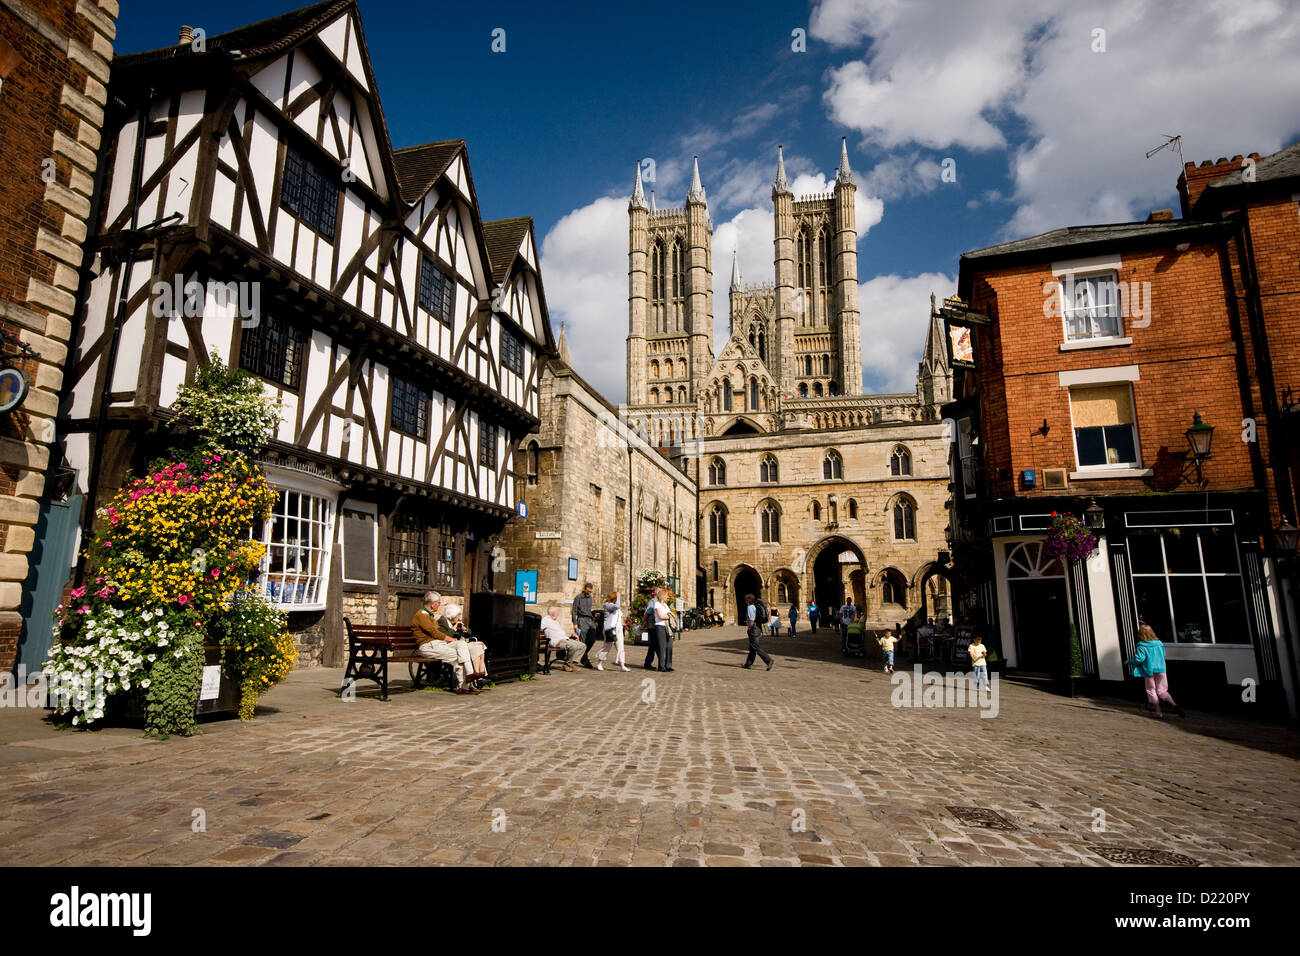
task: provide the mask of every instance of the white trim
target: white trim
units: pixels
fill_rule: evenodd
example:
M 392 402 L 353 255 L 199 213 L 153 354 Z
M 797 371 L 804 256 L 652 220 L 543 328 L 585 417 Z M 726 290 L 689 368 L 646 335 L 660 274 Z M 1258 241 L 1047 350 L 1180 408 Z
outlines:
M 1140 380 L 1140 366 L 1134 364 L 1130 365 L 1062 371 L 1058 372 L 1058 385 L 1066 388 L 1077 385 L 1100 384 L 1109 384 L 1123 382 L 1134 382 Z
M 1093 645 L 1097 661 L 1098 675 L 1100 680 L 1120 681 L 1124 680 L 1123 655 L 1110 572 L 1110 562 L 1108 544 L 1103 534 L 1097 538 L 1097 551 L 1085 561 L 1085 571 L 1088 582 L 1088 611 L 1092 626 Z
M 1073 481 L 1098 479 L 1119 478 L 1139 478 L 1152 476 L 1155 470 L 1151 468 L 1107 466 L 1082 466 L 1081 470 L 1069 472 L 1069 479 Z M 1096 470 L 1089 470 L 1089 468 L 1096 468 Z
M 378 585 L 378 567 L 380 562 L 378 552 L 378 535 L 377 504 L 373 502 L 350 500 L 337 508 L 338 517 L 335 523 L 336 544 L 342 549 L 344 543 L 342 539 L 343 511 L 354 511 L 372 515 L 375 519 L 372 526 L 373 548 L 372 579 L 368 580 L 347 578 L 343 571 L 346 567 L 346 560 L 341 557 L 341 580 L 345 583 L 372 585 Z
M 1063 275 L 1078 275 L 1111 271 L 1119 272 L 1122 262 L 1121 257 L 1117 255 L 1105 255 L 1071 260 L 1064 260 L 1051 263 L 1051 273 L 1056 277 Z
M 319 579 L 318 601 L 310 604 L 286 603 L 271 597 L 267 589 L 268 568 L 271 551 L 271 532 L 275 518 L 274 514 L 263 524 L 259 539 L 267 549 L 260 566 L 261 570 L 258 586 L 277 608 L 286 611 L 320 611 L 326 609 L 335 536 L 337 532 L 338 498 L 342 485 L 327 479 L 273 466 L 263 466 L 272 489 L 276 493 L 287 491 L 303 494 L 321 499 L 327 510 L 322 531 L 322 561 Z
M 1081 339 L 1064 342 L 1059 347 L 1059 351 L 1069 351 L 1081 349 L 1100 348 L 1132 345 L 1132 337 L 1111 337 L 1109 338 Z

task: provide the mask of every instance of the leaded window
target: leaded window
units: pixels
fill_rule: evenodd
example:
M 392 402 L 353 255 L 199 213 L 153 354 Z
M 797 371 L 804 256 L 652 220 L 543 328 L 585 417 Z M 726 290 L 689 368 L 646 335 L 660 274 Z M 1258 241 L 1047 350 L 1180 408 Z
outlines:
M 280 318 L 262 313 L 256 326 L 243 329 L 240 348 L 240 367 L 282 386 L 295 390 L 299 388 L 306 335 Z
M 431 396 L 429 392 L 395 375 L 392 380 L 392 396 L 391 425 L 393 429 L 420 440 L 428 440 L 428 419 Z
M 503 367 L 517 374 L 522 374 L 524 365 L 524 349 L 522 341 L 514 331 L 502 325 L 501 330 L 501 354 Z
M 308 159 L 295 147 L 291 145 L 287 147 L 281 194 L 282 203 L 297 217 L 329 241 L 334 239 L 338 209 L 340 187 L 334 178 L 324 172 L 320 166 Z
M 827 452 L 823 462 L 823 476 L 825 480 L 842 479 L 842 459 L 837 451 L 833 450 Z
M 727 515 L 725 509 L 720 505 L 716 505 L 709 511 L 709 538 L 711 544 L 722 545 L 727 544 Z
M 720 458 L 715 458 L 710 462 L 709 471 L 709 484 L 721 486 L 726 484 L 726 468 L 725 461 Z
M 778 479 L 778 466 L 777 461 L 774 456 L 768 455 L 762 459 L 760 466 L 760 482 L 776 482 Z
M 780 543 L 780 511 L 774 504 L 769 502 L 761 509 L 761 539 L 763 543 Z
M 453 323 L 454 281 L 441 270 L 428 256 L 422 257 L 419 281 L 419 304 L 445 326 L 451 327 Z
M 894 535 L 895 540 L 914 540 L 916 536 L 915 529 L 915 507 L 909 499 L 901 498 L 895 504 L 893 509 Z
M 443 590 L 454 590 L 459 586 L 460 552 L 459 542 L 449 525 L 443 524 L 437 529 L 437 547 L 434 574 L 434 587 Z
M 497 451 L 498 425 L 482 423 L 480 429 L 479 466 L 494 469 L 497 465 Z
M 263 524 L 261 540 L 267 551 L 262 562 L 260 583 L 263 591 L 272 602 L 282 606 L 297 608 L 323 607 L 327 590 L 330 543 L 333 531 L 334 502 L 327 498 L 293 490 L 280 490 L 273 505 L 271 518 Z
M 890 473 L 894 476 L 908 476 L 912 474 L 910 454 L 906 448 L 902 446 L 898 446 L 894 450 L 891 456 L 890 467 Z
M 389 578 L 392 583 L 415 586 L 427 586 L 429 582 L 429 533 L 427 524 L 417 516 L 409 513 L 398 513 L 389 523 Z

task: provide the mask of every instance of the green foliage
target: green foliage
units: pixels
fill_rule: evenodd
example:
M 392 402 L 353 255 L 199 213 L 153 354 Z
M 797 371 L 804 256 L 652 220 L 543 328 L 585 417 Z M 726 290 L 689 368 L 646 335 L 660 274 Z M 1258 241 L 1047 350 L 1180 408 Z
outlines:
M 240 593 L 209 624 L 210 632 L 222 649 L 222 659 L 238 677 L 241 691 L 239 711 L 240 719 L 253 720 L 257 697 L 287 676 L 297 658 L 297 652 L 287 628 L 287 616 L 275 608 L 260 591 Z
M 1067 675 L 1075 677 L 1083 676 L 1083 657 L 1077 629 L 1071 622 L 1067 627 L 1067 657 L 1066 661 Z
M 202 683 L 203 657 L 203 634 L 200 630 L 190 629 L 180 633 L 167 653 L 162 654 L 150 669 L 145 707 L 146 733 L 150 736 L 166 738 L 173 734 L 190 736 L 197 732 L 196 706 Z
M 194 382 L 183 387 L 173 406 L 175 411 L 187 417 L 200 449 L 221 454 L 231 454 L 238 451 L 251 454 L 261 449 L 270 439 L 280 419 L 279 405 L 263 395 L 261 382 L 257 377 L 241 369 L 227 367 L 215 353 L 209 364 L 199 368 Z

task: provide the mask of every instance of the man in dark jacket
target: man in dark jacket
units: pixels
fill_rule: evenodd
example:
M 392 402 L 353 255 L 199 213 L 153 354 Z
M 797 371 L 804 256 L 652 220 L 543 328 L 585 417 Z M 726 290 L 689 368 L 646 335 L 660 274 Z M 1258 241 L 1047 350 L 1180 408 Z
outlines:
M 571 610 L 571 617 L 577 639 L 582 640 L 587 647 L 581 661 L 582 666 L 595 669 L 589 660 L 590 650 L 599 637 L 592 605 L 593 584 L 587 581 L 580 594 L 575 597 Z

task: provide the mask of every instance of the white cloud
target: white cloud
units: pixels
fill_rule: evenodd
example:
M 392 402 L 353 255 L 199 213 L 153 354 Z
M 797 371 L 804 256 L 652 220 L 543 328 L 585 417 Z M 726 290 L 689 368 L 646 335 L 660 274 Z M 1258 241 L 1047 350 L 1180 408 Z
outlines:
M 1287 145 L 1300 129 L 1300 110 L 1294 92 L 1300 88 L 1300 6 L 1273 0 L 1212 0 L 1195 5 L 1164 0 L 1138 4 L 1117 0 L 1082 5 L 1066 0 L 1040 0 L 1032 4 L 1001 0 L 966 5 L 934 0 L 821 0 L 809 21 L 812 36 L 841 50 L 862 45 L 864 54 L 828 71 L 824 102 L 831 120 L 859 131 L 867 143 L 888 149 L 1005 150 L 1016 210 L 1006 230 L 1009 235 L 1032 234 L 1065 225 L 1141 218 L 1150 204 L 1169 202 L 1180 168 L 1168 151 L 1147 162 L 1142 155 L 1169 133 L 1181 133 L 1187 160 L 1197 161 L 1256 150 L 1266 154 Z M 887 198 L 902 185 L 889 178 L 891 167 L 884 164 L 875 183 Z M 1094 52 L 1098 30 L 1105 30 L 1105 52 Z
M 928 331 L 930 294 L 934 293 L 939 300 L 955 292 L 956 278 L 939 273 L 925 273 L 909 277 L 894 274 L 879 276 L 859 284 L 859 307 L 861 315 L 861 346 L 864 386 L 868 392 L 913 392 L 916 386 L 916 374 Z
M 567 214 L 548 232 L 541 246 L 541 268 L 550 316 L 557 335 L 563 321 L 573 367 L 611 402 L 622 403 L 626 395 L 626 355 L 628 275 L 628 226 L 627 199 L 605 197 Z

